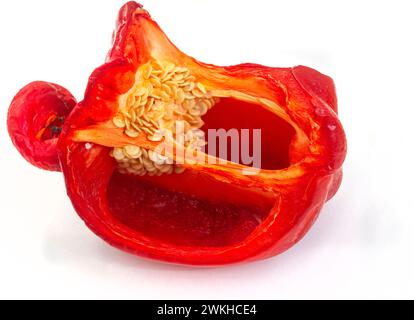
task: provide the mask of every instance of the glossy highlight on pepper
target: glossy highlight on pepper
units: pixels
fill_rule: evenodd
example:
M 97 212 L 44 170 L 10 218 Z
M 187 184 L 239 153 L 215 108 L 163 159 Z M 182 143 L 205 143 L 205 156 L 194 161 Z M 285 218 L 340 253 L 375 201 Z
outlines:
M 8 113 L 8 129 L 14 145 L 28 161 L 43 169 L 61 171 L 64 176 L 68 195 L 76 211 L 93 232 L 110 244 L 122 250 L 144 257 L 175 263 L 204 266 L 233 264 L 272 257 L 288 249 L 300 240 L 313 224 L 324 204 L 336 194 L 342 179 L 342 166 L 346 153 L 346 137 L 337 114 L 337 99 L 332 79 L 308 67 L 275 68 L 254 64 L 220 67 L 200 62 L 180 51 L 167 37 L 141 4 L 129 1 L 120 11 L 111 49 L 104 64 L 95 70 L 90 77 L 83 100 L 78 103 L 66 89 L 54 84 L 35 82 L 22 89 L 13 100 Z M 257 174 L 245 175 L 247 167 L 244 163 L 226 161 L 208 161 L 201 163 L 182 161 L 179 151 L 190 150 L 202 158 L 216 160 L 221 155 L 206 152 L 198 132 L 207 134 L 209 129 L 262 130 L 262 162 Z M 182 123 L 182 130 L 189 139 L 184 142 L 178 139 L 177 122 Z M 174 146 L 173 151 L 160 151 L 157 147 L 166 142 Z M 169 141 L 159 133 L 159 129 L 171 132 Z

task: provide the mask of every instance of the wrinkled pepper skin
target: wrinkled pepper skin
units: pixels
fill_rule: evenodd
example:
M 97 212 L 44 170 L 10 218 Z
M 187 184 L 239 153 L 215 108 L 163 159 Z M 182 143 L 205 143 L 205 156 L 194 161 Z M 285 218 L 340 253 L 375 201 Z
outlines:
M 106 63 L 92 73 L 83 100 L 74 107 L 75 101 L 67 90 L 52 84 L 34 83 L 26 87 L 16 96 L 9 110 L 8 123 L 9 132 L 16 147 L 28 161 L 41 168 L 63 172 L 68 194 L 76 211 L 92 231 L 110 244 L 122 250 L 144 257 L 174 263 L 204 266 L 217 266 L 257 260 L 272 257 L 285 251 L 299 241 L 313 224 L 325 202 L 333 197 L 341 184 L 343 163 L 346 153 L 346 140 L 344 131 L 337 114 L 337 102 L 334 84 L 332 79 L 308 67 L 274 68 L 253 64 L 246 64 L 228 67 L 218 67 L 201 63 L 181 53 L 166 37 L 142 6 L 134 2 L 128 2 L 120 11 L 116 30 L 113 36 L 113 47 L 108 54 Z M 96 143 L 86 143 L 76 138 L 79 131 L 110 119 L 116 114 L 118 97 L 133 85 L 137 67 L 148 59 L 150 50 L 144 45 L 152 37 L 161 39 L 162 54 L 199 69 L 217 75 L 208 80 L 218 87 L 230 86 L 235 90 L 245 90 L 244 83 L 254 83 L 254 88 L 262 97 L 275 102 L 281 107 L 294 125 L 302 131 L 308 140 L 307 148 L 292 141 L 290 156 L 292 164 L 289 168 L 273 172 L 265 170 L 262 176 L 245 176 L 230 174 L 224 169 L 211 167 L 194 170 L 204 170 L 216 179 L 228 183 L 236 183 L 242 187 L 249 188 L 266 182 L 275 194 L 274 205 L 267 217 L 250 235 L 236 245 L 212 247 L 178 246 L 143 234 L 120 223 L 111 215 L 107 197 L 108 184 L 116 166 L 114 159 L 109 156 L 110 148 Z M 57 113 L 65 117 L 64 126 L 59 138 L 43 141 L 34 139 L 35 135 L 47 121 L 49 113 Z M 30 129 L 27 124 L 36 112 L 40 118 Z

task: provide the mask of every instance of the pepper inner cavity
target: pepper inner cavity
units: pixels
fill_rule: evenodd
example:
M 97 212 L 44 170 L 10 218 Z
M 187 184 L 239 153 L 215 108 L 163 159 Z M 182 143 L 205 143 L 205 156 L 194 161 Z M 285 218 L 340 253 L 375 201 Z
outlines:
M 52 114 L 48 119 L 45 124 L 43 128 L 37 132 L 36 137 L 39 140 L 45 141 L 46 140 L 57 138 L 60 134 L 62 130 L 62 127 L 64 123 L 65 117 L 54 114 Z
M 213 97 L 210 91 L 192 75 L 190 70 L 184 66 L 178 66 L 173 63 L 165 61 L 160 61 L 153 59 L 139 68 L 134 86 L 126 93 L 119 98 L 119 113 L 111 120 L 115 126 L 124 130 L 124 134 L 132 138 L 136 138 L 142 133 L 146 134 L 148 140 L 158 142 L 168 133 L 176 141 L 178 133 L 184 137 L 182 143 L 186 149 L 199 150 L 206 144 L 200 128 L 204 125 L 202 118 L 220 99 Z M 120 148 L 115 148 L 111 151 L 111 155 L 118 163 L 119 173 L 142 176 L 147 175 L 151 176 L 184 172 L 184 168 L 160 153 L 137 146 L 131 145 Z

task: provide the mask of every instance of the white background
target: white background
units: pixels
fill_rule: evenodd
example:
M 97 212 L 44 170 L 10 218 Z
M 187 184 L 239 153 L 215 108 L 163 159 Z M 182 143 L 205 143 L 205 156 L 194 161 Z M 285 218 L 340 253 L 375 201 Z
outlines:
M 244 1 L 214 0 L 162 1 L 146 0 L 143 4 L 179 48 L 202 61 L 223 65 L 251 62 L 274 66 L 308 65 L 332 76 L 336 82 L 340 106 L 340 115 L 348 136 L 349 151 L 345 166 L 345 179 L 339 193 L 325 208 L 313 228 L 301 242 L 285 254 L 272 259 L 251 264 L 214 269 L 196 269 L 162 264 L 137 258 L 110 247 L 90 232 L 78 217 L 66 195 L 61 174 L 42 171 L 28 165 L 12 146 L 6 130 L 6 112 L 11 99 L 22 86 L 33 80 L 46 80 L 66 86 L 80 101 L 90 72 L 102 63 L 109 48 L 112 31 L 121 0 L 55 1 L 22 1 L 0 1 L 0 298 L 59 298 L 216 299 L 337 298 L 414 298 L 414 246 L 413 129 L 414 56 L 413 37 L 414 23 L 412 1 Z

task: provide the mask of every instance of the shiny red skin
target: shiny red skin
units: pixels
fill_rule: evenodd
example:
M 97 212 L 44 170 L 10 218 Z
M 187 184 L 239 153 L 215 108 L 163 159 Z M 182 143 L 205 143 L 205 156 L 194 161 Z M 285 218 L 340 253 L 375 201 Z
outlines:
M 43 140 L 37 137 L 38 132 L 44 128 L 47 121 L 51 117 L 62 117 L 64 120 L 69 114 L 77 103 L 75 99 L 69 91 L 59 85 L 41 81 L 37 81 L 29 84 L 20 90 L 14 98 L 9 109 L 7 120 L 8 130 L 13 143 L 27 161 L 36 166 L 42 169 L 53 171 L 60 171 L 60 163 L 57 154 L 56 146 L 58 138 Z
M 223 265 L 258 260 L 276 255 L 288 249 L 300 240 L 310 228 L 317 217 L 322 207 L 338 190 L 342 177 L 342 166 L 346 153 L 346 140 L 344 131 L 337 115 L 337 102 L 334 84 L 332 79 L 312 69 L 301 66 L 290 68 L 273 68 L 252 64 L 246 64 L 223 68 L 225 74 L 234 77 L 241 78 L 253 76 L 271 88 L 273 98 L 310 139 L 310 147 L 317 150 L 311 154 L 315 161 L 309 162 L 303 160 L 297 164 L 305 171 L 301 177 L 287 180 L 275 180 L 272 187 L 280 193 L 268 217 L 250 236 L 237 245 L 217 248 L 177 246 L 151 238 L 132 230 L 116 221 L 110 213 L 106 197 L 107 185 L 116 165 L 114 161 L 109 155 L 109 149 L 98 145 L 86 148 L 85 143 L 73 141 L 73 135 L 76 130 L 98 122 L 110 119 L 116 111 L 118 96 L 126 91 L 133 84 L 136 69 L 142 58 L 139 52 L 132 53 L 127 44 L 132 34 L 136 12 L 143 7 L 135 2 L 129 2 L 121 9 L 116 30 L 114 34 L 114 45 L 108 56 L 106 63 L 94 71 L 89 80 L 84 100 L 77 105 L 68 117 L 58 142 L 57 151 L 66 184 L 68 194 L 77 212 L 91 230 L 113 246 L 137 255 L 168 262 L 195 265 Z M 20 151 L 22 145 L 16 144 Z

